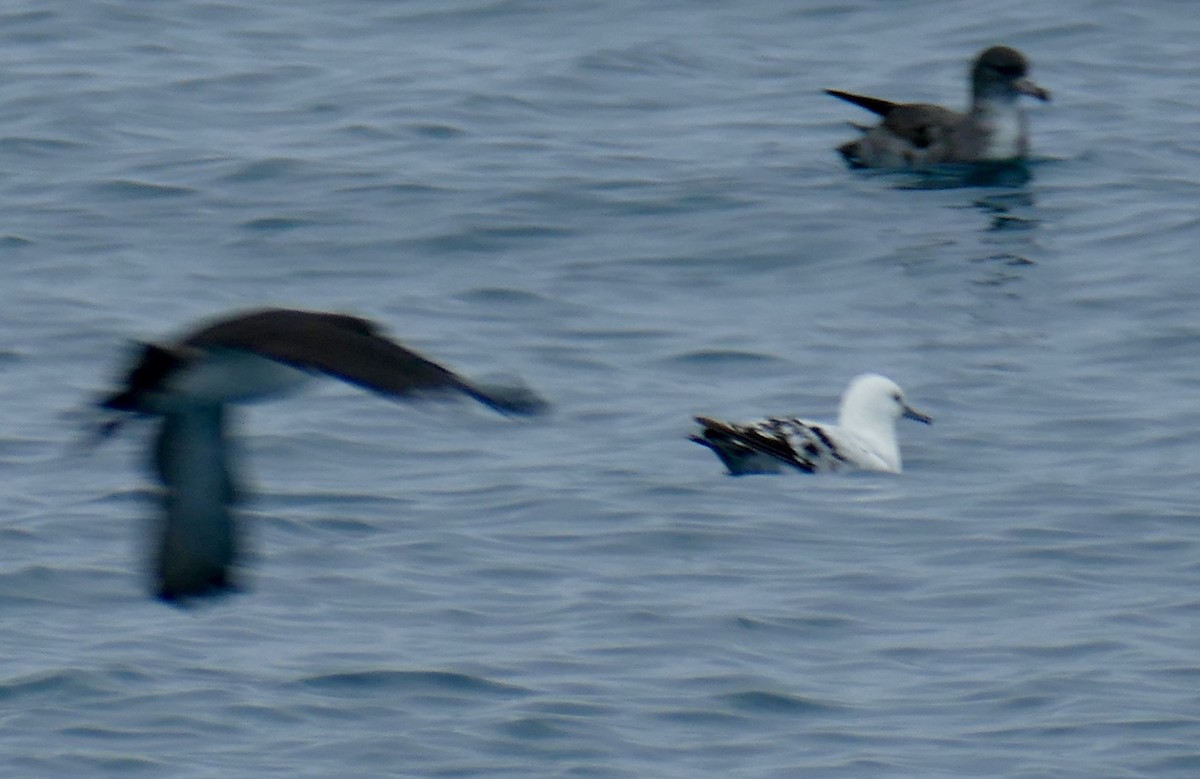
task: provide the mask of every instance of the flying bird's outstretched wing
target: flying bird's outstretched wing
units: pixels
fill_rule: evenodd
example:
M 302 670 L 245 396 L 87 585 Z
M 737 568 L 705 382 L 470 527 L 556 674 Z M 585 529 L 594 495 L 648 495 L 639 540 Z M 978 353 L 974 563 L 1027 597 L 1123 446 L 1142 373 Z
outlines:
M 316 370 L 389 397 L 398 398 L 420 392 L 459 391 L 501 413 L 520 415 L 534 414 L 543 408 L 544 402 L 533 393 L 521 388 L 481 387 L 386 337 L 377 325 L 365 319 L 343 314 L 283 309 L 265 309 L 217 322 L 194 333 L 182 342 L 186 347 L 242 349 L 304 369 Z

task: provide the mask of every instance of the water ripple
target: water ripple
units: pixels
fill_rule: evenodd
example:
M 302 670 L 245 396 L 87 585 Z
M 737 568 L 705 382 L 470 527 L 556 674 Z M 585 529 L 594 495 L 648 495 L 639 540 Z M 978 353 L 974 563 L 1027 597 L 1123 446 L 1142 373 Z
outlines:
M 318 690 L 348 694 L 397 692 L 446 693 L 459 697 L 493 696 L 512 697 L 527 694 L 528 690 L 516 685 L 493 681 L 483 677 L 464 673 L 444 671 L 409 671 L 389 669 L 373 669 L 356 671 L 334 672 L 303 677 L 297 681 L 302 686 Z
M 178 197 L 195 194 L 196 190 L 185 186 L 161 184 L 137 180 L 114 180 L 95 185 L 98 192 L 104 196 L 120 199 L 153 199 Z

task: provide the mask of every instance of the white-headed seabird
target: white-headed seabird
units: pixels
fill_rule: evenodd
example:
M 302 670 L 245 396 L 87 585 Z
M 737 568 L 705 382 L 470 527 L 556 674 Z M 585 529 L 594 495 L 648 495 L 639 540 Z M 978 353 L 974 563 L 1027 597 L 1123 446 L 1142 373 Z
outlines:
M 207 323 L 167 346 L 144 343 L 120 390 L 98 401 L 103 410 L 161 416 L 159 433 L 153 453 L 154 468 L 164 488 L 154 579 L 155 594 L 167 601 L 235 589 L 234 566 L 238 559 L 238 535 L 232 507 L 237 494 L 226 441 L 226 404 L 271 396 L 292 389 L 314 374 L 327 374 L 396 400 L 419 393 L 461 393 L 505 415 L 526 415 L 538 412 L 545 403 L 527 389 L 481 387 L 385 337 L 375 323 L 345 314 L 273 308 L 233 314 Z M 110 418 L 100 429 L 105 436 L 119 427 L 120 419 Z
M 916 167 L 951 162 L 1007 161 L 1023 158 L 1028 154 L 1029 142 L 1026 113 L 1018 102 L 1022 94 L 1048 102 L 1051 94 L 1027 78 L 1028 62 L 1018 50 L 1004 46 L 994 46 L 980 53 L 974 62 L 970 77 L 972 94 L 971 105 L 965 113 L 930 104 L 906 104 L 829 89 L 826 93 L 853 103 L 882 117 L 882 123 L 872 127 L 858 126 L 863 136 L 837 148 L 851 168 Z
M 902 463 L 895 428 L 896 421 L 903 416 L 930 425 L 933 419 L 908 405 L 902 390 L 894 381 L 877 374 L 863 374 L 853 379 L 842 396 L 837 425 L 813 422 L 797 418 L 770 418 L 747 423 L 731 423 L 705 417 L 695 417 L 703 430 L 689 439 L 712 449 L 733 475 L 777 473 L 787 467 L 806 473 L 864 470 L 901 473 Z

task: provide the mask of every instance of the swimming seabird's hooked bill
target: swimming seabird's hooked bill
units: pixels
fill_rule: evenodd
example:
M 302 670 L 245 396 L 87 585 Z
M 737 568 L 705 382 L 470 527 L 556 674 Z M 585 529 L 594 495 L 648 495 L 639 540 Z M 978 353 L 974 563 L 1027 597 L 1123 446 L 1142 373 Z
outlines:
M 233 505 L 237 496 L 226 433 L 227 404 L 266 398 L 293 389 L 315 374 L 326 374 L 396 400 L 426 393 L 463 394 L 504 415 L 531 415 L 543 409 L 546 403 L 525 387 L 481 387 L 387 338 L 374 322 L 344 314 L 272 308 L 238 313 L 209 322 L 169 345 L 143 344 L 120 389 L 97 402 L 105 412 L 128 412 L 161 417 L 157 441 L 152 453 L 153 467 L 164 489 L 154 574 L 154 590 L 161 599 L 172 600 L 236 589 L 235 568 L 240 553 Z M 101 435 L 109 435 L 120 425 L 120 418 L 109 418 L 101 427 Z
M 902 463 L 895 427 L 896 421 L 902 417 L 932 425 L 932 418 L 908 405 L 902 390 L 894 381 L 877 374 L 863 374 L 853 379 L 842 396 L 837 425 L 814 422 L 798 418 L 771 418 L 745 423 L 731 423 L 706 417 L 695 417 L 702 429 L 698 434 L 690 436 L 690 440 L 709 448 L 720 458 L 732 475 L 778 473 L 788 468 L 805 473 L 817 473 L 862 470 L 901 473 Z
M 918 167 L 950 162 L 1010 161 L 1026 157 L 1029 149 L 1028 119 L 1018 100 L 1023 94 L 1044 101 L 1050 100 L 1050 93 L 1028 79 L 1028 61 L 1018 50 L 1005 46 L 995 46 L 982 51 L 974 62 L 970 77 L 972 96 L 969 110 L 961 112 L 930 104 L 904 104 L 832 89 L 825 92 L 866 109 L 882 117 L 882 123 L 872 127 L 854 125 L 863 133 L 862 137 L 842 145 L 837 149 L 847 163 L 853 168 L 893 168 Z

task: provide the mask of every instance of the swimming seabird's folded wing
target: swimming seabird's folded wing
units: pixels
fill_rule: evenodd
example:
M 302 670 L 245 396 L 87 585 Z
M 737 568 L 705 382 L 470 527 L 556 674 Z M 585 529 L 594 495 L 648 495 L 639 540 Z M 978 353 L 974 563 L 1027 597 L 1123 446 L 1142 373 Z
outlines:
M 699 436 L 693 436 L 692 440 L 713 449 L 733 472 L 748 472 L 737 466 L 748 461 L 747 455 L 751 452 L 766 456 L 806 473 L 837 470 L 851 463 L 822 426 L 797 419 L 769 419 L 747 424 L 735 424 L 704 417 L 697 417 L 696 421 L 704 428 Z
M 856 94 L 834 89 L 824 89 L 826 94 L 839 98 L 872 112 L 882 117 L 886 117 L 898 104 L 894 102 L 878 98 Z

